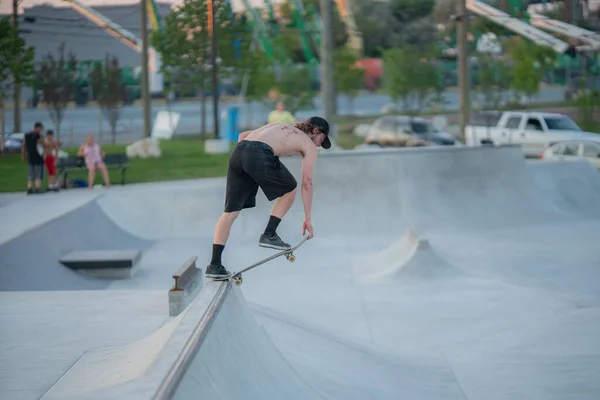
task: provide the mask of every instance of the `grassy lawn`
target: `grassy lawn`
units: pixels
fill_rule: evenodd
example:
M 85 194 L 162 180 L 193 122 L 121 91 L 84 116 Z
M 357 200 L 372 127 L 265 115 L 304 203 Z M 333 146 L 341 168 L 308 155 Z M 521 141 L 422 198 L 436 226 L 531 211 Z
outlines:
M 129 160 L 130 167 L 126 173 L 126 184 L 132 183 L 164 181 L 226 176 L 229 154 L 205 154 L 204 149 L 204 142 L 195 136 L 190 136 L 161 142 L 162 157 L 144 159 L 134 158 Z M 27 172 L 27 164 L 22 162 L 19 154 L 9 153 L 0 156 L 0 192 L 17 192 L 26 190 Z M 337 141 L 342 148 L 352 148 L 357 144 L 362 143 L 363 139 L 352 134 L 343 134 Z M 106 153 L 125 153 L 126 145 L 111 145 L 105 144 L 101 146 Z M 111 183 L 115 185 L 120 184 L 120 171 L 109 171 Z M 69 179 L 79 177 L 87 179 L 87 172 L 69 172 Z M 68 147 L 62 149 L 71 155 L 75 155 L 78 147 Z M 97 173 L 95 183 L 102 184 L 102 177 Z M 42 184 L 43 188 L 47 187 L 47 176 Z
M 130 167 L 126 173 L 126 184 L 135 183 L 225 176 L 229 154 L 205 154 L 204 149 L 204 142 L 196 138 L 186 138 L 161 142 L 162 157 L 156 159 L 152 158 L 144 159 L 134 158 L 129 160 Z M 0 192 L 26 191 L 27 165 L 21 161 L 20 154 L 5 154 L 0 157 Z M 125 153 L 125 145 L 102 145 L 103 150 L 107 153 Z M 119 184 L 121 174 L 117 171 L 110 171 L 111 184 Z M 87 171 L 78 173 L 69 173 L 69 178 L 80 177 L 87 179 Z M 62 149 L 71 155 L 76 155 L 77 147 Z M 102 178 L 97 174 L 95 182 L 102 184 Z M 47 187 L 47 175 L 46 180 L 41 187 Z
M 157 159 L 152 158 L 146 159 L 133 158 L 129 162 L 130 166 L 126 174 L 126 183 L 152 182 L 225 176 L 229 154 L 205 154 L 204 149 L 204 143 L 199 136 L 181 136 L 169 141 L 161 142 L 162 157 Z M 21 161 L 20 154 L 5 154 L 0 156 L 0 192 L 20 192 L 26 190 L 27 170 L 27 165 Z M 339 124 L 338 129 L 339 135 L 336 139 L 336 144 L 345 149 L 351 149 L 364 142 L 364 138 L 352 134 L 354 127 L 361 123 L 370 123 L 382 115 L 371 116 L 341 117 L 334 118 Z M 101 146 L 106 153 L 125 153 L 125 145 L 109 145 L 105 144 Z M 111 182 L 116 185 L 120 183 L 120 175 L 118 171 L 110 171 Z M 595 121 L 584 128 L 594 132 L 600 132 L 600 123 Z M 87 172 L 69 173 L 69 178 L 81 177 L 87 180 Z M 73 156 L 78 151 L 76 147 L 62 149 Z M 548 103 L 542 105 L 547 107 L 568 105 L 563 102 L 559 104 Z M 95 183 L 102 183 L 101 175 L 97 174 Z M 47 180 L 41 186 L 47 188 Z M 536 104 L 537 108 L 542 108 L 540 104 Z

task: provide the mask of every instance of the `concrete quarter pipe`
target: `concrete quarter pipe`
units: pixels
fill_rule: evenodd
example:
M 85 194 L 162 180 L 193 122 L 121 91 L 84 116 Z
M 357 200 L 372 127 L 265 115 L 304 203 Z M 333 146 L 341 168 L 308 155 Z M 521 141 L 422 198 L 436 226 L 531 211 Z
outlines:
M 375 152 L 342 152 L 320 157 L 315 178 L 314 224 L 317 238 L 304 244 L 296 262 L 274 261 L 252 271 L 239 288 L 227 283 L 208 283 L 180 316 L 169 318 L 165 309 L 170 273 L 178 268 L 167 261 L 198 254 L 200 268 L 208 254 L 212 231 L 222 209 L 224 181 L 186 182 L 113 188 L 86 206 L 3 244 L 0 255 L 10 262 L 2 278 L 22 287 L 17 293 L 2 289 L 0 330 L 8 339 L 0 350 L 0 398 L 18 393 L 24 399 L 267 399 L 338 399 L 501 400 L 519 398 L 542 400 L 599 399 L 600 335 L 599 249 L 600 219 L 595 204 L 600 192 L 598 175 L 582 164 L 528 164 L 517 146 L 499 148 L 423 149 Z M 143 248 L 156 273 L 119 282 L 119 292 L 101 282 L 66 277 L 43 262 L 71 249 L 63 243 L 54 243 L 50 231 L 80 226 L 83 215 L 94 216 L 89 230 L 74 238 L 76 247 L 99 245 Z M 272 205 L 259 195 L 256 209 L 243 213 L 232 232 L 224 261 L 232 271 L 273 253 L 256 246 Z M 299 236 L 304 209 L 299 198 L 280 227 L 281 235 L 292 242 Z M 30 353 L 24 338 L 40 331 L 46 348 Z M 27 242 L 44 242 L 39 255 L 20 258 Z M 31 283 L 19 281 L 12 271 L 21 264 L 30 269 Z M 22 290 L 40 290 L 22 308 L 10 299 L 25 299 L 30 293 Z M 291 171 L 299 179 L 300 161 L 285 160 Z M 76 301 L 86 296 L 85 306 L 69 307 L 69 294 Z M 48 313 L 60 294 L 64 309 Z M 19 368 L 10 367 L 17 354 Z M 60 276 L 60 286 L 51 280 Z

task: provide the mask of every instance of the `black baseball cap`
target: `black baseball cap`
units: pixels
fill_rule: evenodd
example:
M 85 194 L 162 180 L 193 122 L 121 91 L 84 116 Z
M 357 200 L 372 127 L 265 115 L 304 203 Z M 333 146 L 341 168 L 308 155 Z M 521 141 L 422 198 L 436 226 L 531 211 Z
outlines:
M 323 118 L 314 116 L 307 119 L 306 122 L 319 129 L 323 133 L 325 134 L 325 138 L 321 145 L 324 149 L 328 149 L 332 146 L 329 138 L 329 134 L 330 130 L 329 123 Z

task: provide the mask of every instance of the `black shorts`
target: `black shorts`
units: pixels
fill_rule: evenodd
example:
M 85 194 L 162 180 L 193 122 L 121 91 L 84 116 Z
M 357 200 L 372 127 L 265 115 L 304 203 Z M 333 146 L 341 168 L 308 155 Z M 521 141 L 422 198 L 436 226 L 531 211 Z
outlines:
M 296 179 L 274 154 L 273 149 L 263 142 L 243 140 L 237 143 L 229 159 L 226 189 L 225 212 L 233 212 L 248 208 L 255 207 L 258 188 L 260 187 L 269 201 L 271 201 L 292 191 L 297 187 Z

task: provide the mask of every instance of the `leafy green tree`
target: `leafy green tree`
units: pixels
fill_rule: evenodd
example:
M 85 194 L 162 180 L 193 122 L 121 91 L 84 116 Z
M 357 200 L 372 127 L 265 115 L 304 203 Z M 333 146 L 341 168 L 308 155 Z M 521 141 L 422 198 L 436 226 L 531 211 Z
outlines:
M 245 99 L 248 101 L 260 101 L 268 96 L 269 91 L 276 85 L 276 79 L 274 65 L 268 58 L 263 55 L 261 49 L 254 49 L 247 60 L 248 60 L 247 67 L 241 71 L 245 74 L 239 78 L 241 78 L 240 86 L 243 85 L 244 78 L 246 80 L 245 93 Z
M 174 89 L 192 84 L 200 93 L 201 99 L 202 127 L 202 134 L 205 134 L 206 109 L 204 96 L 210 74 L 210 52 L 209 17 L 207 4 L 206 0 L 185 0 L 181 5 L 173 9 L 166 18 L 163 31 L 154 31 L 151 35 L 151 43 L 161 57 L 162 62 L 161 71 Z M 217 56 L 220 61 L 219 70 L 219 76 L 224 79 L 243 64 L 243 56 L 239 55 L 240 49 L 248 48 L 251 35 L 242 19 L 233 15 L 230 2 L 226 0 L 215 0 L 215 30 L 217 37 Z
M 279 100 L 284 102 L 288 111 L 293 114 L 300 110 L 310 108 L 314 108 L 313 98 L 317 93 L 315 89 L 310 85 L 311 79 L 311 69 L 306 65 L 296 65 L 291 67 L 281 69 L 276 84 L 276 89 L 279 95 Z M 305 86 L 299 86 L 305 82 Z
M 414 115 L 419 110 L 428 104 L 433 94 L 437 91 L 440 80 L 439 74 L 435 66 L 430 60 L 431 50 L 427 49 L 422 49 L 411 46 L 404 46 L 392 49 L 385 50 L 383 55 L 384 63 L 384 84 L 387 91 L 393 101 L 402 103 L 402 109 L 410 115 Z
M 121 69 L 117 58 L 107 55 L 103 65 L 96 65 L 92 73 L 92 89 L 104 116 L 109 123 L 111 131 L 111 138 L 113 145 L 116 141 L 116 127 L 121 114 L 122 106 L 126 96 L 126 88 L 124 83 L 121 78 Z
M 334 61 L 334 71 L 335 87 L 337 88 L 337 92 L 346 95 L 349 100 L 351 111 L 353 107 L 353 101 L 362 86 L 364 75 L 364 71 L 356 66 L 355 63 L 357 60 L 353 52 L 347 48 L 340 48 L 335 50 Z
M 482 100 L 480 108 L 483 110 L 493 110 L 498 109 L 504 100 L 505 92 L 510 86 L 509 68 L 506 62 L 501 57 L 488 53 L 477 53 L 476 57 L 478 66 L 476 77 L 477 82 L 474 89 Z
M 342 19 L 338 8 L 337 7 L 337 2 L 334 1 L 333 20 L 332 30 L 333 36 L 333 44 L 334 48 L 340 47 L 345 44 L 348 39 L 348 35 L 345 24 Z M 303 0 L 304 7 L 305 9 L 306 19 L 312 20 L 315 16 L 315 14 L 319 15 L 320 19 L 320 0 Z
M 238 79 L 238 84 L 242 93 L 244 102 L 250 104 L 254 101 L 260 102 L 267 98 L 270 90 L 276 86 L 275 66 L 273 62 L 264 56 L 262 49 L 255 48 L 250 53 L 247 59 L 247 63 L 246 68 L 240 69 L 240 73 Z M 245 114 L 249 116 L 253 113 L 250 112 Z
M 390 0 L 390 8 L 395 18 L 402 23 L 408 23 L 420 18 L 430 16 L 433 12 L 435 4 L 435 0 Z
M 393 48 L 394 46 L 403 42 L 402 36 L 403 28 L 402 24 L 395 18 L 391 12 L 389 3 L 369 0 L 356 0 L 353 4 L 354 13 L 357 27 L 363 34 L 364 54 L 365 57 L 382 57 L 382 50 Z
M 510 57 L 514 64 L 511 69 L 510 76 L 511 87 L 515 92 L 516 102 L 520 102 L 521 97 L 524 95 L 530 99 L 534 95 L 538 93 L 544 72 L 542 66 L 537 60 L 541 51 L 537 53 L 534 44 L 523 39 L 518 38 L 509 45 L 509 51 Z
M 482 111 L 493 111 L 498 110 L 505 100 L 506 92 L 510 87 L 510 78 L 509 73 L 510 69 L 506 61 L 500 56 L 488 53 L 476 53 L 478 67 L 476 77 L 476 84 L 474 85 L 475 93 L 480 100 L 478 106 L 474 107 Z M 486 122 L 486 126 L 491 125 L 491 120 Z M 487 113 L 485 115 L 491 118 L 491 114 Z
M 11 24 L 10 17 L 5 17 L 0 19 L 0 151 L 3 151 L 5 132 L 4 107 L 4 100 L 13 90 L 15 83 L 24 84 L 31 84 L 35 73 L 34 59 L 35 57 L 35 48 L 31 46 L 27 46 L 25 40 L 17 36 L 14 26 Z
M 447 28 L 454 27 L 455 23 L 451 17 L 457 14 L 457 10 L 458 0 L 438 0 L 435 4 L 432 13 L 433 20 L 436 24 L 443 25 Z
M 60 139 L 60 129 L 65 110 L 71 98 L 77 79 L 77 69 L 76 71 L 77 60 L 74 54 L 70 52 L 66 55 L 65 48 L 65 44 L 63 43 L 59 46 L 57 58 L 53 53 L 49 53 L 44 57 L 36 75 L 36 86 L 43 92 L 43 102 L 47 103 L 50 117 L 54 124 L 57 139 Z

